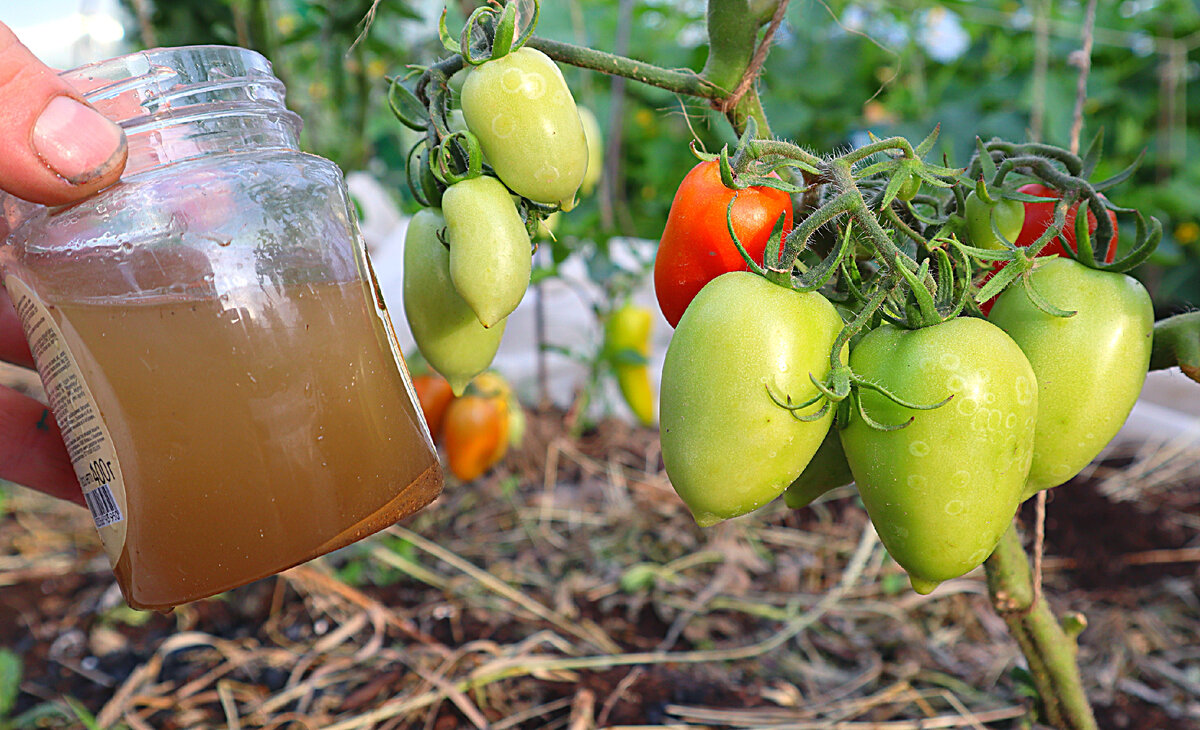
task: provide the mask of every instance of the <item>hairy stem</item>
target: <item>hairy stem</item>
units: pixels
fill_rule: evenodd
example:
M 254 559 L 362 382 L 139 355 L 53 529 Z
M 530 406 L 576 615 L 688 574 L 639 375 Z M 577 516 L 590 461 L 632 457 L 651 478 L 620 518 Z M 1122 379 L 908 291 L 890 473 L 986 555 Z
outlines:
M 1047 721 L 1059 730 L 1096 730 L 1097 724 L 1083 688 L 1076 657 L 1077 647 L 1055 617 L 1046 601 L 1036 598 L 1028 559 L 1014 524 L 1005 533 L 992 556 L 985 563 L 989 593 L 994 610 L 1003 618 L 1025 657 L 1044 708 Z

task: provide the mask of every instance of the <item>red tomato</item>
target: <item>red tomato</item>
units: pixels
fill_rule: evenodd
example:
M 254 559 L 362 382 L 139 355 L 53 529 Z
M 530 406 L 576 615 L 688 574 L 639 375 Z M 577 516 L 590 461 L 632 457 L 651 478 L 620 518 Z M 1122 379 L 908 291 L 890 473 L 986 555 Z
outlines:
M 1054 202 L 1039 203 L 1025 202 L 1025 220 L 1015 242 L 1019 246 L 1029 246 L 1043 234 L 1053 219 Z M 1039 197 L 1058 198 L 1061 194 L 1056 190 L 1040 183 L 1030 183 L 1020 187 L 1019 192 Z M 1076 242 L 1075 223 L 1079 202 L 1068 210 L 1062 234 L 1074 250 Z M 1117 238 L 1117 216 L 1113 211 L 1107 211 L 1114 231 L 1104 255 L 1104 262 L 1112 262 L 1115 258 Z M 1042 255 L 1065 255 L 1061 243 L 1057 238 L 1049 243 L 1042 250 Z M 1088 208 L 1087 217 L 1089 233 L 1095 232 L 1098 224 L 1094 213 Z
M 654 272 L 655 291 L 664 316 L 674 328 L 687 306 L 705 284 L 725 272 L 749 270 L 729 235 L 726 217 L 729 201 L 737 194 L 732 213 L 733 227 L 739 239 L 752 258 L 760 262 L 777 218 L 784 213 L 784 235 L 792 229 L 791 197 L 785 192 L 765 187 L 753 187 L 740 191 L 730 190 L 723 185 L 717 160 L 697 164 L 683 180 L 674 198 L 656 257 Z
M 412 382 L 432 438 L 436 441 L 440 440 L 442 424 L 447 408 L 454 397 L 450 385 L 446 379 L 437 374 L 425 374 L 412 377 Z
M 1053 219 L 1054 202 L 1038 203 L 1026 202 L 1024 223 L 1014 242 L 1019 246 L 1026 247 L 1036 241 L 1046 230 Z M 1079 202 L 1068 209 L 1062 235 L 1074 250 L 1076 247 L 1075 221 Z M 1019 192 L 1039 197 L 1057 198 L 1062 195 L 1056 190 L 1040 183 L 1029 183 L 1018 188 Z M 1107 211 L 1112 224 L 1113 232 L 1104 254 L 1104 261 L 1109 264 L 1115 259 L 1118 236 L 1116 213 L 1112 211 Z M 1056 237 L 1043 248 L 1040 255 L 1066 256 L 1060 238 Z M 1088 208 L 1087 215 L 1089 233 L 1094 233 L 1098 225 L 1095 215 Z M 981 304 L 981 310 L 988 316 L 995 301 L 995 297 Z M 985 275 L 983 282 L 990 280 L 1004 265 L 998 263 L 993 265 L 993 270 Z

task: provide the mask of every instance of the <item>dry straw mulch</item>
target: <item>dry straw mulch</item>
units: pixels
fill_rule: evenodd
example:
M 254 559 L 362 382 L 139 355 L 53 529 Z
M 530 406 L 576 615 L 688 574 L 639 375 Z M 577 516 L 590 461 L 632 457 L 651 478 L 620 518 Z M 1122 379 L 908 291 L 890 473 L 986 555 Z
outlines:
M 877 730 L 1029 727 L 1035 711 L 1016 648 L 988 604 L 981 572 L 947 583 L 928 597 L 916 596 L 879 544 L 850 489 L 800 513 L 775 504 L 755 515 L 705 531 L 696 528 L 664 479 L 654 433 L 607 421 L 575 441 L 563 435 L 561 413 L 535 414 L 525 446 L 488 477 L 473 484 L 450 483 L 435 506 L 371 539 L 283 574 L 164 615 L 134 612 L 124 606 L 84 511 L 12 489 L 0 521 L 0 643 L 22 657 L 25 666 L 12 716 L 41 717 L 42 726 L 134 728 L 547 728 L 640 727 Z M 1080 661 L 1103 728 L 1200 728 L 1200 537 L 1200 457 L 1167 444 L 1114 457 L 1053 496 L 1047 524 L 1046 594 L 1059 609 L 1081 610 L 1091 621 L 1081 640 Z

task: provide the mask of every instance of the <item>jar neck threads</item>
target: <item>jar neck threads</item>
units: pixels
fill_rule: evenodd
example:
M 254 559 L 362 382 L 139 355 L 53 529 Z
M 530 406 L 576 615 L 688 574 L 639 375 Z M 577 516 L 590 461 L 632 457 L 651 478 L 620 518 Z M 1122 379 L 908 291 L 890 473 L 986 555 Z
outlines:
M 123 179 L 165 166 L 202 157 L 250 151 L 259 152 L 275 149 L 297 150 L 301 119 L 284 105 L 284 85 L 272 74 L 271 65 L 263 56 L 250 50 L 221 46 L 195 46 L 143 51 L 81 67 L 62 73 L 61 77 L 77 88 L 94 107 L 121 125 L 128 139 L 129 155 Z

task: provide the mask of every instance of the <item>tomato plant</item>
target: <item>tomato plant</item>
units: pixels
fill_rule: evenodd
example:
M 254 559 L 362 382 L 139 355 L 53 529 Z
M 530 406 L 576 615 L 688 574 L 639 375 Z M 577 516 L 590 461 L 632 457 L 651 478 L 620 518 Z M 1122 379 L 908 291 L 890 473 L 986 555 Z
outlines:
M 504 322 L 486 329 L 455 287 L 451 277 L 449 253 L 439 239 L 439 233 L 445 226 L 445 220 L 437 209 L 427 208 L 416 214 L 409 223 L 405 239 L 403 291 L 406 317 L 419 350 L 432 367 L 446 378 L 455 394 L 461 394 L 474 376 L 486 369 L 494 358 L 504 331 Z
M 706 283 L 726 272 L 747 270 L 746 264 L 729 235 L 726 217 L 729 202 L 736 197 L 731 214 L 734 231 L 752 258 L 762 261 L 766 244 L 779 217 L 784 216 L 784 234 L 792 228 L 792 209 L 789 195 L 782 191 L 765 187 L 753 187 L 739 191 L 727 189 L 722 182 L 717 160 L 698 163 L 686 176 L 675 194 L 656 256 L 654 268 L 654 286 L 661 310 L 670 324 L 676 326 L 688 305 Z
M 963 574 L 983 563 L 1010 525 L 1023 494 L 1033 452 L 1038 393 L 1033 369 L 1016 343 L 999 328 L 980 318 L 955 318 L 933 326 L 908 331 L 887 324 L 866 334 L 850 354 L 850 367 L 862 377 L 914 402 L 933 403 L 950 400 L 931 410 L 914 411 L 866 388 L 859 392 L 861 407 L 873 420 L 890 425 L 909 424 L 896 430 L 880 430 L 853 413 L 841 434 L 845 454 L 871 519 L 891 556 L 908 571 L 914 590 L 927 594 L 939 583 Z
M 786 502 L 799 506 L 854 477 L 876 531 L 921 593 L 988 560 L 989 589 L 1027 654 L 1050 721 L 1059 726 L 1093 727 L 1074 665 L 1046 658 L 1067 651 L 1061 628 L 1036 604 L 1012 518 L 1022 497 L 1086 463 L 1124 418 L 1150 360 L 1148 304 L 1122 274 L 1148 259 L 1162 235 L 1160 224 L 1135 212 L 1137 233 L 1121 261 L 1115 261 L 1115 237 L 1099 247 L 1100 263 L 1085 250 L 1049 265 L 1021 250 L 1047 231 L 1056 205 L 1016 200 L 1009 180 L 1038 182 L 1019 189 L 1023 196 L 1089 198 L 1129 177 L 1131 169 L 1094 183 L 1099 145 L 1081 155 L 1048 144 L 977 140 L 977 152 L 962 169 L 932 162 L 938 130 L 919 143 L 871 136 L 855 148 L 822 157 L 770 133 L 755 85 L 742 85 L 762 24 L 782 20 L 768 5 L 709 1 L 709 58 L 699 75 L 649 68 L 633 60 L 537 39 L 516 29 L 516 2 L 477 8 L 456 44 L 442 27 L 443 43 L 456 54 L 421 71 L 412 97 L 425 116 L 409 125 L 425 133 L 422 159 L 437 160 L 449 218 L 456 183 L 445 173 L 450 159 L 460 166 L 475 132 L 499 178 L 515 193 L 516 210 L 527 231 L 572 202 L 575 187 L 549 195 L 524 188 L 519 179 L 538 175 L 505 172 L 509 155 L 525 164 L 544 152 L 531 138 L 508 138 L 500 101 L 480 95 L 483 112 L 473 117 L 464 87 L 467 132 L 451 132 L 447 119 L 449 78 L 469 65 L 467 87 L 526 54 L 508 52 L 528 40 L 552 57 L 706 99 L 733 124 L 739 140 L 690 170 L 674 195 L 655 259 L 654 284 L 660 307 L 675 330 L 664 365 L 660 404 L 662 455 L 668 477 L 700 526 L 754 511 L 787 490 Z M 640 376 L 642 329 L 624 325 L 618 309 L 606 323 L 606 354 L 618 375 Z M 1193 361 L 1194 349 L 1178 331 L 1193 325 L 1190 318 L 1161 330 L 1169 338 L 1154 362 Z M 1042 253 L 1069 253 L 1075 245 L 1074 208 L 1060 234 Z M 508 308 L 518 302 L 496 285 L 469 294 L 478 313 L 489 296 Z M 975 305 L 1006 289 L 994 321 L 978 318 Z M 650 389 L 631 379 L 621 384 L 634 410 Z M 469 245 L 450 223 L 451 258 Z M 490 215 L 476 215 L 478 238 L 486 237 Z M 575 143 L 577 113 L 560 123 Z M 471 262 L 485 261 L 490 243 L 468 253 Z M 981 290 L 975 286 L 980 270 L 993 277 Z M 466 168 L 479 172 L 477 157 L 468 150 Z M 505 72 L 514 88 L 530 79 Z
M 822 379 L 830 370 L 829 353 L 843 322 L 834 308 L 822 295 L 792 291 L 749 272 L 729 272 L 706 285 L 681 318 L 665 356 L 660 401 L 660 423 L 663 458 L 670 481 L 702 527 L 749 512 L 777 498 L 803 471 L 829 429 L 833 411 L 807 423 L 777 405 L 772 396 L 799 404 L 817 393 L 809 375 Z
M 1031 275 L 1030 284 L 1058 308 L 1075 313 L 1068 317 L 1054 316 L 1038 308 L 1020 285 L 1008 288 L 997 300 L 988 319 L 1008 333 L 1025 352 L 1036 376 L 1039 398 L 1033 458 L 1025 497 L 1068 481 L 1093 460 L 1115 435 L 1127 417 L 1143 386 L 1150 358 L 1154 323 L 1152 302 L 1144 287 L 1127 275 L 1090 269 L 1074 260 L 1061 258 L 1042 263 Z

